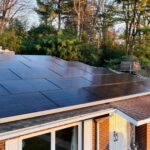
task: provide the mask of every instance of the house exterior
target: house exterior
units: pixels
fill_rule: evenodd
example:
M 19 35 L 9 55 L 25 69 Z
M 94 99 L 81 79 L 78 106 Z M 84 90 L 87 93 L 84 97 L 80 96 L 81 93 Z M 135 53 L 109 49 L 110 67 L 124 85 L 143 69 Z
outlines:
M 150 150 L 150 81 L 137 76 L 114 72 L 103 68 L 97 68 L 78 62 L 69 62 L 54 57 L 48 56 L 11 55 L 2 55 L 0 57 L 0 150 Z

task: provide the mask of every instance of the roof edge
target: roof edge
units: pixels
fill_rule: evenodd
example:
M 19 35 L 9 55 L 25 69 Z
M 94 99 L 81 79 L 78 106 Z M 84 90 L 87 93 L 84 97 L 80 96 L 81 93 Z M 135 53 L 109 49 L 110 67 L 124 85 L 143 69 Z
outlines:
M 131 123 L 136 126 L 140 126 L 146 124 L 150 122 L 150 118 L 148 118 L 141 120 L 137 120 L 131 117 L 125 113 L 117 109 L 115 112 L 115 113 L 119 115 Z
M 42 131 L 48 129 L 63 125 L 71 123 L 73 123 L 84 120 L 94 118 L 92 117 L 97 117 L 103 115 L 109 114 L 115 112 L 115 109 L 111 108 L 103 110 L 100 111 L 97 111 L 93 113 L 90 113 L 82 115 L 69 118 L 55 121 L 48 123 L 43 124 L 30 127 L 25 128 L 12 131 L 6 132 L 0 134 L 0 140 L 4 140 L 17 137 L 20 136 L 33 133 L 34 132 Z
M 92 106 L 104 104 L 118 101 L 131 99 L 132 98 L 139 97 L 143 96 L 150 95 L 150 92 L 144 92 L 142 93 L 134 94 L 126 96 L 119 97 L 115 98 L 106 99 L 97 101 L 95 102 L 91 102 L 84 104 L 77 105 L 71 106 L 60 108 L 50 110 L 42 111 L 26 114 L 20 115 L 9 117 L 4 118 L 0 118 L 0 124 L 4 123 L 8 123 L 9 122 L 21 120 L 28 119 L 36 117 L 38 117 L 51 114 L 63 112 L 71 110 L 83 108 Z

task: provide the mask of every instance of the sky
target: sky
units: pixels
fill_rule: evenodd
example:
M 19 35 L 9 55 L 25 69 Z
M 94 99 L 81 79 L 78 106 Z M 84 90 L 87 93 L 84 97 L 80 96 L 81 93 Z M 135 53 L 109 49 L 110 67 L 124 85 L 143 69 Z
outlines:
M 38 16 L 34 10 L 35 7 L 36 9 L 37 5 L 36 0 L 31 0 L 29 6 L 30 4 L 30 7 L 25 14 L 23 20 L 28 22 L 27 23 L 27 24 L 30 29 L 32 26 L 38 26 L 40 21 L 40 20 Z

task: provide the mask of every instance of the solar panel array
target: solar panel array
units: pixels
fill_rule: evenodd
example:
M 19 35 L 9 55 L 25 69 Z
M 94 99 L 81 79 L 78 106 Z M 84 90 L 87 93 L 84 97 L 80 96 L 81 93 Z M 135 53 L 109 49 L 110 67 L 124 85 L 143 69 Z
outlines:
M 135 76 L 130 75 L 126 74 L 117 74 L 111 71 L 101 67 L 97 68 L 78 62 L 71 61 L 67 61 L 53 57 L 49 56 L 41 56 L 19 55 L 0 55 L 0 118 L 2 118 L 41 111 L 59 108 L 76 105 L 89 103 L 90 102 L 101 101 L 106 99 L 111 98 L 150 91 L 150 82 L 141 79 Z

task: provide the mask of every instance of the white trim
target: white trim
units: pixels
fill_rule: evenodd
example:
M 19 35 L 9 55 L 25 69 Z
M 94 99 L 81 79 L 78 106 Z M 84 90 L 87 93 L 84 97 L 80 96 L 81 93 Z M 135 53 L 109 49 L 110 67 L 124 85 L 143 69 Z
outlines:
M 59 127 L 58 127 L 44 131 L 43 131 L 36 133 L 32 133 L 28 135 L 21 136 L 19 139 L 20 142 L 21 140 L 19 147 L 21 147 L 21 149 L 18 150 L 22 150 L 22 142 L 25 138 L 26 139 L 41 135 L 46 134 L 50 134 L 51 136 L 51 150 L 55 150 L 56 138 L 55 139 L 56 135 L 56 132 L 60 130 L 66 129 L 70 127 L 73 127 L 78 126 L 78 150 L 81 150 L 82 148 L 82 127 L 81 122 L 76 122 L 78 123 L 75 123 Z
M 134 94 L 126 96 L 125 96 L 114 98 L 107 99 L 94 102 L 91 102 L 84 104 L 79 105 L 71 106 L 60 108 L 44 111 L 43 111 L 32 113 L 21 115 L 9 117 L 4 118 L 0 118 L 0 124 L 3 123 L 5 123 L 19 120 L 33 118 L 33 117 L 37 117 L 51 114 L 58 113 L 71 110 L 76 109 L 83 108 L 87 107 L 92 106 L 103 104 L 117 101 L 125 100 L 137 97 L 142 96 L 150 95 L 150 92 L 144 92 L 142 93 Z
M 45 131 L 41 131 L 37 133 L 32 133 L 28 135 L 26 135 L 16 138 L 8 140 L 6 140 L 6 150 L 12 150 L 13 147 L 13 150 L 22 150 L 22 144 L 24 139 L 26 139 L 41 135 L 46 134 L 52 135 L 51 136 L 51 138 L 49 139 L 51 143 L 51 147 L 50 148 L 51 150 L 55 150 L 56 142 L 56 137 L 55 139 L 56 133 L 56 132 L 60 130 L 70 128 L 68 127 L 73 127 L 77 126 L 78 128 L 78 150 L 82 150 L 82 127 L 81 122 L 76 122 L 78 123 L 75 123 L 59 127 L 51 129 Z
M 114 73 L 119 74 L 123 74 L 123 72 L 117 71 L 111 68 L 107 68 Z
M 134 119 L 126 114 L 119 110 L 116 110 L 116 114 L 120 115 L 122 117 L 133 124 L 137 126 L 137 120 Z
M 54 149 L 55 150 L 55 142 L 56 142 L 55 137 L 56 139 L 55 134 L 56 136 L 55 132 L 51 132 L 51 141 L 54 141 L 52 142 L 51 143 L 51 150 L 53 150 Z
M 90 113 L 74 117 L 66 119 L 64 119 L 48 123 L 43 124 L 30 127 L 26 128 L 20 129 L 13 131 L 2 133 L 0 135 L 0 140 L 8 139 L 11 138 L 24 135 L 26 134 L 30 134 L 31 133 L 40 131 L 45 130 L 59 126 L 64 125 L 75 122 L 77 122 L 88 119 L 96 117 L 102 115 L 108 114 L 115 111 L 115 109 L 108 109 L 106 110 L 98 111 L 94 113 Z
M 45 134 L 54 132 L 64 129 L 71 127 L 78 126 L 80 126 L 81 123 L 79 122 L 75 123 L 74 123 L 62 126 L 50 129 L 48 129 L 44 131 L 40 131 L 36 133 L 33 133 L 26 135 L 21 136 L 20 139 L 22 140 L 33 137 Z
M 137 126 L 139 126 L 145 124 L 150 123 L 150 118 L 146 118 L 148 119 L 141 120 L 137 122 Z
M 138 121 L 132 118 L 126 114 L 120 111 L 121 110 L 112 109 L 108 109 L 106 110 L 98 111 L 93 113 L 89 113 L 87 114 L 74 117 L 69 118 L 56 121 L 55 121 L 48 123 L 43 124 L 34 126 L 21 129 L 16 130 L 3 133 L 0 134 L 0 140 L 3 140 L 16 137 L 19 136 L 26 135 L 24 134 L 29 134 L 31 133 L 40 131 L 45 130 L 52 128 L 54 128 L 58 126 L 69 124 L 71 123 L 80 121 L 92 118 L 103 115 L 107 114 L 111 114 L 116 113 L 124 118 L 136 126 L 141 126 L 139 125 L 145 124 L 149 122 L 150 122 L 150 118 L 140 121 Z
M 123 112 L 119 110 L 116 110 L 116 113 L 124 118 L 134 125 L 136 126 L 140 126 L 144 124 L 146 124 L 150 122 L 150 118 L 149 118 L 142 120 L 138 121 L 128 115 Z
M 92 150 L 93 143 L 92 145 L 93 141 L 93 119 L 88 119 L 90 120 L 85 120 L 84 122 L 84 126 L 83 131 L 84 129 L 83 136 L 83 140 L 84 138 L 83 143 L 84 147 L 83 150 Z

